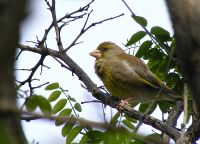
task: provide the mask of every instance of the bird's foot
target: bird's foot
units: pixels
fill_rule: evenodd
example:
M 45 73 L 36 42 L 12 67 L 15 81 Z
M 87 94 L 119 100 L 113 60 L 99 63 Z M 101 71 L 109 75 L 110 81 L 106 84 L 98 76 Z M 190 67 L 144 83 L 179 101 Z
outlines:
M 129 99 L 124 99 L 126 100 L 122 100 L 117 104 L 117 108 L 120 112 L 121 111 L 124 109 L 124 106 L 130 106 L 129 101 L 128 103 Z

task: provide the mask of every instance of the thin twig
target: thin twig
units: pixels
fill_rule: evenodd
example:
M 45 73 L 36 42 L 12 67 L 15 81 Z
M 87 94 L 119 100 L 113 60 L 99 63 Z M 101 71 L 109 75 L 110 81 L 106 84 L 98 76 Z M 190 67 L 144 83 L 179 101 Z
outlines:
M 151 38 L 155 45 L 159 46 L 157 47 L 162 47 L 166 52 L 168 55 L 169 53 L 168 49 L 170 49 L 166 46 L 168 45 L 166 45 L 162 42 L 160 41 L 151 34 L 147 29 L 147 28 L 142 25 L 140 25 L 149 36 Z M 128 9 L 130 12 L 132 16 L 137 18 L 136 15 L 131 9 L 127 3 L 123 0 L 122 1 Z
M 18 82 L 20 83 L 19 86 L 19 87 L 25 84 L 26 83 L 28 83 L 30 90 L 30 95 L 34 94 L 33 93 L 33 91 L 34 87 L 33 89 L 31 82 L 34 80 L 32 78 L 36 71 L 39 67 L 41 65 L 42 65 L 44 60 L 46 56 L 45 54 L 42 54 L 41 57 L 37 63 L 31 70 L 31 72 L 29 76 L 26 80 L 22 81 L 23 82 Z
M 49 84 L 49 82 L 45 82 L 47 83 L 44 83 L 34 87 L 32 87 L 33 89 L 40 88 L 45 85 Z
M 69 50 L 73 45 L 74 47 L 74 45 L 79 38 L 88 30 L 92 27 L 98 25 L 96 24 L 100 24 L 106 21 L 112 20 L 119 17 L 123 16 L 125 14 L 121 14 L 114 17 L 112 17 L 102 20 L 101 21 L 90 24 L 87 28 L 86 26 L 87 22 L 92 11 L 88 14 L 88 15 L 84 24 L 80 32 L 68 47 L 64 50 L 65 52 Z
M 78 122 L 81 126 L 85 127 L 92 126 L 100 128 L 105 128 L 114 127 L 106 123 L 95 122 L 83 119 L 83 118 L 76 117 L 66 116 L 59 116 L 43 115 L 34 113 L 30 113 L 25 111 L 22 111 L 21 113 L 26 115 L 28 116 L 21 116 L 21 120 L 24 120 L 29 122 L 29 121 L 33 120 L 44 119 L 53 120 L 57 120 L 71 122 Z

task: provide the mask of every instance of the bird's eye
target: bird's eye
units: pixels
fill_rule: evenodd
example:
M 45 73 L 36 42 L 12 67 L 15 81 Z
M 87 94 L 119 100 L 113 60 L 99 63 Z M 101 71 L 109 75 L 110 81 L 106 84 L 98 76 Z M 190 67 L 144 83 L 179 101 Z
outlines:
M 102 50 L 107 51 L 109 49 L 106 47 Z

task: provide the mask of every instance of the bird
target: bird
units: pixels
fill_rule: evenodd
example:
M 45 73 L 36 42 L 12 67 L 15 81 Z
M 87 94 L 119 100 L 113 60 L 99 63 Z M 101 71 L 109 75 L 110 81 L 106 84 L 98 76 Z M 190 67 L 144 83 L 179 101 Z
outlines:
M 99 43 L 97 49 L 96 49 L 88 54 L 96 59 L 94 64 L 95 72 L 100 79 L 103 83 L 105 87 L 111 95 L 111 96 L 119 99 L 125 101 L 126 104 L 130 101 L 139 102 L 148 102 L 164 100 L 172 101 L 176 101 L 176 99 L 179 99 L 169 87 L 163 82 L 154 74 L 150 70 L 146 64 L 139 58 L 132 55 L 127 54 L 124 50 L 114 43 L 109 41 Z

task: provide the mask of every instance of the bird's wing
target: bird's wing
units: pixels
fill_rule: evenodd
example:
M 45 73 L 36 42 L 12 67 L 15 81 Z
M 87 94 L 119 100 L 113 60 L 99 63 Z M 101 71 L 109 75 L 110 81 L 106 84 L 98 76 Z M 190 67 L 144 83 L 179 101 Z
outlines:
M 160 90 L 161 88 L 162 87 L 163 87 L 163 91 L 168 92 L 166 93 L 171 93 L 172 91 L 159 79 L 153 74 L 143 62 L 143 61 L 136 57 L 127 54 L 125 55 L 120 55 L 118 56 L 121 61 L 122 65 L 119 66 L 124 67 L 121 69 L 124 69 L 124 73 L 134 74 L 135 72 L 134 80 L 131 76 L 128 78 L 127 79 L 128 82 L 134 81 L 136 84 L 136 81 L 139 85 L 140 83 L 144 85 L 145 84 L 149 86 Z

